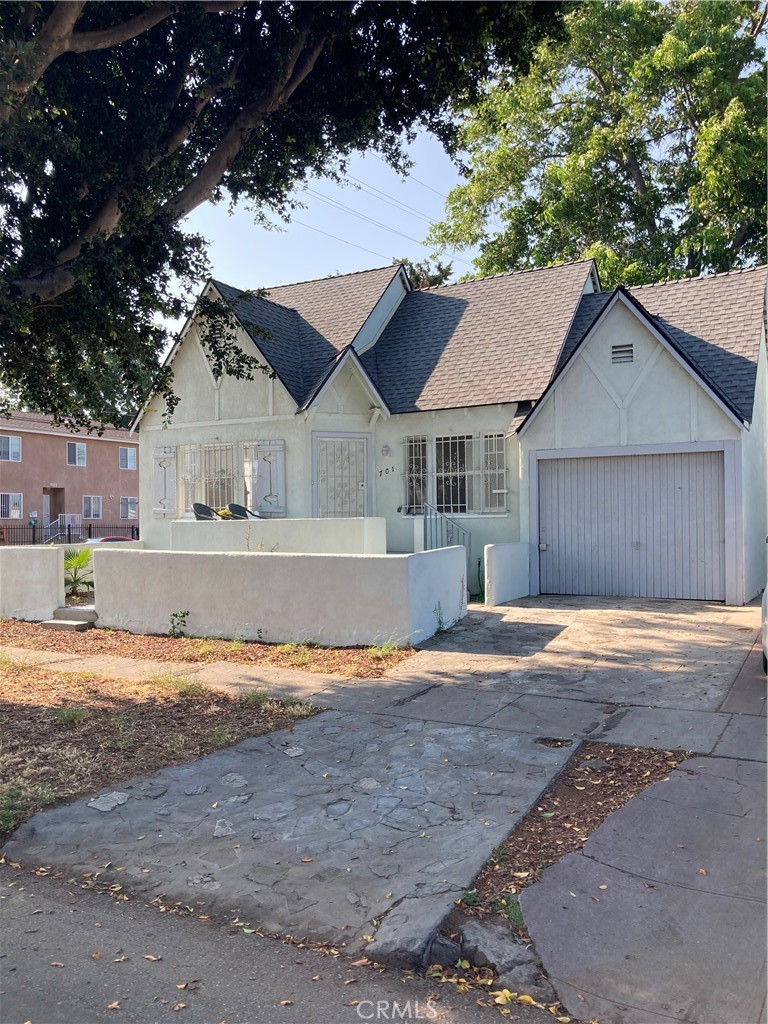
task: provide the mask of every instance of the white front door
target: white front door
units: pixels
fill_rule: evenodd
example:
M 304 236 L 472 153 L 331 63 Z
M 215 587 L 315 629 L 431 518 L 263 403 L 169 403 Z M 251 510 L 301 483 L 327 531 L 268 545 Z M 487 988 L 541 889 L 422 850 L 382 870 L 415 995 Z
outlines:
M 371 454 L 371 434 L 314 434 L 314 515 L 321 518 L 342 518 L 367 516 L 369 512 L 368 482 L 369 478 L 369 461 Z

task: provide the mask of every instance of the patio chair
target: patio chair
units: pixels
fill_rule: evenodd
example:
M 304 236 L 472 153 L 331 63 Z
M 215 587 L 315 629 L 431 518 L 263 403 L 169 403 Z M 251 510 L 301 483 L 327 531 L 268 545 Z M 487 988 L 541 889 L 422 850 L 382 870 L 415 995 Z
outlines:
M 217 520 L 222 518 L 215 510 L 206 504 L 196 502 L 192 504 L 192 509 L 196 520 L 201 521 L 210 521 Z
M 235 503 L 229 503 L 227 507 L 231 514 L 232 519 L 238 520 L 257 519 L 264 518 L 257 513 L 249 509 L 242 505 Z

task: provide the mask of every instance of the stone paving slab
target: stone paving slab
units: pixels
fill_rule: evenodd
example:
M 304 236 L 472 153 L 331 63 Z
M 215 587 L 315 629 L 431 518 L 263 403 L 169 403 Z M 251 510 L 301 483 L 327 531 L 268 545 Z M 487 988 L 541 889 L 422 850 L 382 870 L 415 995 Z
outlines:
M 760 762 L 766 762 L 767 757 L 766 748 L 768 744 L 767 731 L 768 722 L 764 716 L 740 716 L 734 715 L 726 727 L 720 739 L 714 749 L 714 754 L 721 757 L 738 758 Z
M 40 813 L 19 829 L 5 849 L 9 857 L 29 865 L 46 864 L 72 873 L 99 870 L 107 862 L 125 869 L 116 876 L 129 892 L 204 904 L 218 912 L 238 908 L 241 917 L 271 930 L 346 944 L 354 951 L 363 947 L 376 929 L 374 920 L 390 913 L 389 936 L 415 897 L 427 896 L 448 911 L 488 857 L 562 768 L 572 750 L 545 747 L 529 737 L 472 727 L 330 711 L 296 724 L 293 729 L 247 740 L 187 765 L 163 770 L 150 779 L 135 779 L 99 796 Z M 431 938 L 432 922 L 424 920 L 423 945 Z M 400 920 L 411 932 L 413 921 Z
M 484 692 L 460 687 L 440 686 L 429 689 L 426 693 L 407 698 L 397 706 L 391 706 L 388 713 L 412 719 L 459 724 L 476 725 L 489 719 L 497 712 L 511 702 L 519 694 L 507 692 L 503 693 Z
M 521 905 L 526 923 L 551 980 L 568 1011 L 581 1019 L 598 1018 L 602 1024 L 645 1024 L 650 1021 L 677 1020 L 695 1024 L 758 1024 L 765 1000 L 766 914 L 764 868 L 765 822 L 765 780 L 757 765 L 726 759 L 693 758 L 670 773 L 670 782 L 660 782 L 607 818 L 579 853 L 570 854 L 544 872 L 539 881 L 521 894 Z M 736 815 L 728 811 L 728 797 L 735 798 Z
M 612 705 L 603 705 L 560 698 L 524 694 L 482 723 L 487 727 L 559 739 L 566 739 L 572 737 L 583 737 L 600 725 L 616 708 Z
M 628 746 L 653 747 L 672 750 L 677 749 L 707 753 L 711 752 L 730 720 L 730 716 L 716 713 L 659 708 L 627 707 L 618 711 L 608 720 L 603 728 L 591 734 L 590 739 L 599 742 L 605 742 Z

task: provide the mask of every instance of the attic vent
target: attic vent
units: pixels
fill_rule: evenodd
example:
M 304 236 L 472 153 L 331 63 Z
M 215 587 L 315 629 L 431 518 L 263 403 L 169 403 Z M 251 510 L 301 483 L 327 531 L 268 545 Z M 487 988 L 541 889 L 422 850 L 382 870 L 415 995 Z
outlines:
M 633 344 L 624 344 L 622 345 L 613 345 L 611 350 L 612 358 L 612 363 L 629 363 L 633 362 Z

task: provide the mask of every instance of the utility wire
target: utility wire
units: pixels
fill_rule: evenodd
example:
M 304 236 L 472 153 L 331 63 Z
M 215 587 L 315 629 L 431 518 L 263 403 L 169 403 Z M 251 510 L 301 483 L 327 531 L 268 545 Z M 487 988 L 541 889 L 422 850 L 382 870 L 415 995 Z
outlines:
M 350 180 L 355 182 L 365 191 L 369 193 L 378 199 L 397 209 L 408 212 L 425 220 L 430 226 L 435 222 L 424 214 L 377 188 L 351 175 L 346 175 Z
M 419 240 L 385 224 L 355 210 L 333 199 L 326 197 L 310 188 L 304 190 L 313 197 L 322 201 L 334 208 L 345 212 L 371 224 L 421 246 L 423 243 Z M 471 262 L 458 255 L 453 253 L 448 253 L 450 257 L 470 267 L 474 267 Z
M 323 230 L 306 223 L 291 216 L 291 222 L 310 229 L 342 243 L 352 246 L 370 254 L 385 260 L 390 260 L 392 256 L 385 256 L 385 255 L 371 250 Z
M 419 184 L 423 187 L 431 191 L 446 201 L 448 197 L 430 185 L 417 178 L 408 172 L 405 172 L 406 176 L 411 180 Z M 377 153 L 372 153 L 377 159 L 391 170 L 393 170 L 392 166 Z

